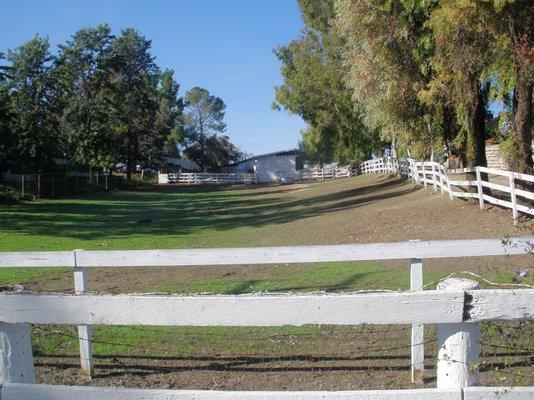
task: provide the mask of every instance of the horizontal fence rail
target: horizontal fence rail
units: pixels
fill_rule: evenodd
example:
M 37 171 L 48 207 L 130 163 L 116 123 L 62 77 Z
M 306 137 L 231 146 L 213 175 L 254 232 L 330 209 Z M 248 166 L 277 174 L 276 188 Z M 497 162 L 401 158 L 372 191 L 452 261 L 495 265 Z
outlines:
M 534 183 L 534 176 L 530 175 L 484 167 L 465 168 L 448 170 L 442 165 L 436 162 L 417 162 L 411 159 L 395 159 L 390 156 L 366 161 L 360 167 L 363 174 L 374 173 L 395 173 L 409 177 L 417 183 L 425 186 L 432 185 L 434 191 L 440 190 L 442 194 L 447 193 L 452 201 L 453 197 L 464 198 L 471 198 L 478 199 L 480 208 L 484 210 L 484 202 L 510 209 L 515 223 L 519 212 L 529 215 L 534 216 L 534 209 L 531 204 L 534 199 L 534 193 L 516 186 L 522 182 Z M 451 175 L 459 174 L 473 174 L 477 180 L 451 179 Z M 500 178 L 500 182 L 491 182 L 485 179 L 483 175 L 493 176 Z M 488 189 L 498 193 L 487 193 Z
M 171 267 L 205 265 L 234 265 L 288 263 L 315 263 L 322 262 L 419 259 L 449 258 L 483 256 L 499 256 L 529 254 L 534 252 L 534 237 L 457 240 L 417 241 L 361 244 L 271 247 L 203 249 L 143 250 L 85 250 L 38 252 L 0 252 L 0 268 L 11 267 L 72 267 L 76 265 L 86 267 Z
M 439 324 L 503 320 L 510 321 L 534 319 L 534 290 L 520 289 L 516 290 L 489 290 L 459 291 L 430 291 L 387 293 L 363 293 L 336 295 L 250 295 L 228 296 L 151 296 L 129 295 L 61 295 L 39 294 L 0 294 L 0 320 L 9 323 L 111 325 L 209 326 L 294 326 L 327 324 L 333 325 L 386 324 Z
M 531 400 L 534 393 L 534 389 L 526 387 L 469 387 L 461 389 L 427 389 L 336 391 L 331 392 L 311 391 L 294 392 L 272 391 L 236 391 L 232 392 L 218 391 L 186 390 L 140 389 L 115 388 L 25 384 L 4 384 L 0 389 L 1 400 L 60 400 L 161 400 L 495 400 Z

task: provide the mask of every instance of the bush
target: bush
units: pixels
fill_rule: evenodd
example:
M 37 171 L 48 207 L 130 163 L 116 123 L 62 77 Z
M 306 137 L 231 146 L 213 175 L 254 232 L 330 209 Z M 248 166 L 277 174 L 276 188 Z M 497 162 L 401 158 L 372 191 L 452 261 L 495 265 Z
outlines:
M 20 191 L 12 187 L 0 183 L 0 204 L 14 204 L 24 200 L 28 200 L 29 199 L 28 195 L 23 197 Z

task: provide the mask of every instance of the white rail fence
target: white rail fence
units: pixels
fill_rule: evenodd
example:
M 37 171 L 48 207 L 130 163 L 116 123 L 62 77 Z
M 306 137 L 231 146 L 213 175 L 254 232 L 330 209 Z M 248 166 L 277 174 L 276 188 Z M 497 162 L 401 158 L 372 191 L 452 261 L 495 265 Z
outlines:
M 418 241 L 386 243 L 312 246 L 212 249 L 101 251 L 5 252 L 0 254 L 0 268 L 11 267 L 72 267 L 74 271 L 75 291 L 78 296 L 19 297 L 30 303 L 37 301 L 42 307 L 51 307 L 48 311 L 43 309 L 35 314 L 35 318 L 42 318 L 39 323 L 45 323 L 53 307 L 59 306 L 63 311 L 54 322 L 77 324 L 80 342 L 80 357 L 82 369 L 88 374 L 92 374 L 93 366 L 90 325 L 98 323 L 132 323 L 139 324 L 165 321 L 169 324 L 202 325 L 218 324 L 253 325 L 328 323 L 350 324 L 367 323 L 412 323 L 412 381 L 418 380 L 424 368 L 423 323 L 438 323 L 440 316 L 430 314 L 426 315 L 419 314 L 393 313 L 386 322 L 383 318 L 389 311 L 377 313 L 373 305 L 378 299 L 383 307 L 395 307 L 396 303 L 411 299 L 411 294 L 389 295 L 359 295 L 358 301 L 370 303 L 356 313 L 350 312 L 354 299 L 352 295 L 329 296 L 205 297 L 176 297 L 160 298 L 161 303 L 184 310 L 155 317 L 153 312 L 146 316 L 134 316 L 129 308 L 152 310 L 152 297 L 145 298 L 106 296 L 87 296 L 86 268 L 97 267 L 166 267 L 292 263 L 405 259 L 410 260 L 411 290 L 415 292 L 423 290 L 423 259 L 487 256 L 522 255 L 533 253 L 534 237 L 522 238 L 433 241 Z M 12 297 L 3 297 L 0 301 L 0 321 L 14 323 L 31 322 L 23 320 L 6 320 L 5 306 Z M 431 304 L 440 304 L 441 299 L 433 299 L 431 292 L 421 292 L 417 298 L 432 299 L 423 309 L 428 311 Z M 102 318 L 109 313 L 108 307 L 121 310 L 126 320 L 117 315 L 108 320 Z M 70 315 L 65 311 L 69 308 L 79 310 Z M 208 310 L 204 307 L 210 307 L 214 313 L 192 311 Z M 257 310 L 252 315 L 246 310 Z M 439 298 L 449 298 L 440 293 Z M 92 315 L 91 319 L 86 319 L 87 315 Z
M 361 164 L 361 170 L 363 174 L 374 173 L 395 173 L 407 176 L 425 187 L 432 186 L 434 191 L 440 190 L 442 195 L 447 193 L 452 201 L 453 197 L 466 198 L 473 198 L 478 199 L 480 207 L 483 211 L 485 202 L 506 208 L 511 209 L 514 222 L 516 223 L 520 212 L 534 217 L 534 209 L 532 205 L 534 198 L 534 192 L 521 189 L 516 187 L 518 182 L 534 183 L 534 176 L 530 175 L 484 167 L 479 167 L 447 170 L 440 164 L 436 162 L 417 162 L 411 159 L 395 159 L 387 157 L 367 161 Z M 454 179 L 453 175 L 463 175 L 468 174 L 476 174 L 476 180 Z M 483 174 L 487 174 L 493 181 L 483 179 Z M 488 194 L 484 188 L 492 189 L 492 195 Z
M 351 177 L 353 175 L 351 170 L 349 166 L 343 167 L 335 165 L 331 166 L 326 166 L 322 168 L 309 169 L 299 170 L 299 178 L 301 181 L 308 180 L 327 180 L 343 178 Z
M 477 385 L 476 368 L 479 358 L 479 323 L 486 321 L 524 321 L 534 319 L 534 290 L 477 290 L 477 282 L 461 279 L 449 279 L 437 286 L 439 290 L 389 293 L 366 293 L 331 295 L 270 295 L 214 296 L 150 296 L 128 295 L 113 296 L 30 294 L 0 294 L 0 334 L 2 349 L 0 356 L 1 400 L 66 399 L 202 399 L 363 399 L 367 400 L 402 399 L 485 399 L 526 400 L 534 396 L 534 387 L 510 388 L 471 387 Z M 242 392 L 141 390 L 110 388 L 57 386 L 36 384 L 31 344 L 28 328 L 28 324 L 80 324 L 178 326 L 186 325 L 207 326 L 298 326 L 306 324 L 335 324 L 339 325 L 429 323 L 438 323 L 437 389 L 377 391 L 301 392 Z
M 166 173 L 168 174 L 158 173 L 158 183 L 163 184 L 175 183 L 190 184 L 222 185 L 227 184 L 250 184 L 257 183 L 257 174 L 253 173 Z M 327 180 L 351 177 L 352 173 L 349 167 L 343 167 L 329 168 L 325 167 L 320 169 L 308 169 L 290 172 L 287 177 L 280 179 L 283 182 L 292 182 L 296 180 L 304 181 L 311 180 Z
M 158 183 L 163 184 L 173 183 L 192 184 L 220 185 L 237 184 L 250 184 L 257 183 L 257 176 L 253 173 L 200 173 L 195 172 L 191 173 L 168 173 L 166 174 L 158 173 Z

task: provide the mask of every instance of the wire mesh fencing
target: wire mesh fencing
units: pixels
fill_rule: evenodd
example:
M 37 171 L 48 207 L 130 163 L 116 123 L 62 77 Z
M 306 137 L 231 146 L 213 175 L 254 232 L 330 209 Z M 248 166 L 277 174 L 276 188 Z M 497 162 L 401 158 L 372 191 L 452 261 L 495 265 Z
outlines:
M 201 389 L 310 390 L 385 389 L 435 386 L 437 353 L 436 327 L 432 325 L 425 326 L 425 369 L 422 382 L 413 384 L 410 379 L 410 335 L 411 325 L 365 325 L 361 326 L 315 326 L 262 328 L 204 327 L 150 327 L 130 326 L 114 327 L 94 326 L 92 339 L 95 362 L 94 385 L 123 385 L 137 387 L 193 388 Z M 534 343 L 534 324 L 530 322 L 514 323 L 482 323 L 480 364 L 469 366 L 476 370 L 481 383 L 488 386 L 509 385 L 529 386 L 534 384 Z M 75 327 L 35 325 L 32 329 L 38 373 L 42 382 L 70 384 L 85 380 L 79 367 L 78 338 Z
M 78 172 L 69 172 L 67 173 L 33 174 L 4 174 L 3 178 L 6 183 L 20 191 L 23 197 L 46 198 L 53 198 L 75 196 L 80 194 L 119 189 L 124 185 L 124 178 L 119 175 L 103 173 L 95 173 L 91 174 Z

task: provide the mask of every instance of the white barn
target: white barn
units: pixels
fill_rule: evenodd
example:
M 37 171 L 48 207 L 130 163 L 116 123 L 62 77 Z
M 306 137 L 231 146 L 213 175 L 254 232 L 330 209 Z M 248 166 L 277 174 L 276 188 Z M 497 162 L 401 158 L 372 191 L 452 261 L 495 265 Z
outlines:
M 299 174 L 298 170 L 301 169 L 300 151 L 296 149 L 286 150 L 254 156 L 248 159 L 228 166 L 222 169 L 226 172 L 255 172 L 257 175 L 258 183 L 292 182 L 299 179 Z

